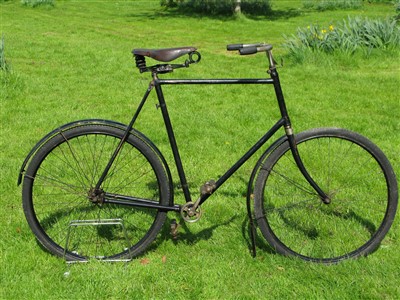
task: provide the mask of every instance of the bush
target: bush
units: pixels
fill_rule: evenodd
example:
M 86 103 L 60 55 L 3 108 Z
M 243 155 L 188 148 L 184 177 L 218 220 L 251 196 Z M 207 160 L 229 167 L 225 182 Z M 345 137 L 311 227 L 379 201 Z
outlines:
M 168 8 L 173 7 L 177 7 L 179 2 L 183 2 L 183 0 L 161 0 L 160 3 L 161 6 L 164 6 Z
M 397 14 L 396 19 L 400 20 L 400 0 L 396 0 L 394 6 L 395 4 L 395 9 Z
M 306 28 L 298 28 L 297 34 L 290 37 L 285 37 L 286 41 L 284 45 L 289 51 L 290 55 L 294 57 L 298 60 L 307 51 L 331 53 L 337 51 L 352 54 L 359 50 L 369 53 L 373 48 L 388 49 L 393 49 L 400 48 L 400 29 L 396 21 L 392 19 L 378 20 L 371 20 L 367 18 L 364 19 L 359 17 L 349 18 L 336 25 L 330 25 L 327 27 L 323 27 L 316 25 L 311 25 Z
M 308 0 L 303 2 L 303 6 L 308 9 L 314 9 L 322 11 L 328 10 L 343 9 L 357 9 L 361 7 L 362 7 L 362 0 L 324 0 L 320 1 L 312 0 Z
M 10 67 L 5 58 L 5 52 L 4 39 L 4 35 L 2 35 L 0 42 L 0 71 L 9 71 L 10 69 Z
M 43 5 L 54 6 L 54 1 L 56 0 L 21 0 L 21 3 L 24 5 L 32 7 L 42 6 Z
M 181 11 L 186 12 L 203 14 L 208 15 L 235 15 L 236 0 L 161 0 L 161 5 L 167 7 L 167 8 L 176 7 Z M 266 15 L 271 12 L 271 7 L 270 0 L 241 0 L 240 7 L 241 5 L 241 12 L 246 14 L 253 15 Z
M 188 1 L 180 3 L 179 7 L 183 9 L 188 10 L 192 12 L 210 15 L 232 15 L 234 11 L 234 1 L 230 0 L 203 0 L 205 1 L 197 0 L 188 0 Z
M 20 77 L 12 71 L 10 63 L 6 60 L 5 55 L 5 44 L 4 35 L 2 35 L 0 41 L 0 100 L 3 101 L 7 99 L 10 99 L 21 92 L 23 89 L 23 83 Z
M 242 0 L 241 3 L 241 11 L 245 13 L 245 14 L 256 15 L 267 15 L 272 12 L 270 1 L 268 0 L 263 0 L 265 1 L 259 0 L 250 0 L 246 1 Z

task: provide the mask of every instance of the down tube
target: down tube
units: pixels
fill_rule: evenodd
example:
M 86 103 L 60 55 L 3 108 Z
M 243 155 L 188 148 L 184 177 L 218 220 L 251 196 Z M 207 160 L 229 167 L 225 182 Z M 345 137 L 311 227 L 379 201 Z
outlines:
M 201 195 L 200 205 L 206 201 L 209 197 L 213 193 L 234 173 L 258 150 L 283 126 L 286 122 L 284 118 L 281 118 L 267 133 L 242 156 L 228 171 L 217 180 L 215 189 L 213 190 L 211 194 L 205 194 Z

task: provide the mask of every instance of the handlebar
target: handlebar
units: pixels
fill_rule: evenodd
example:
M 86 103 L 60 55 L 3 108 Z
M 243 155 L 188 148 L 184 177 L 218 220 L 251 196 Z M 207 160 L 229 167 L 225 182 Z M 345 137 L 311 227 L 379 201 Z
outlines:
M 230 51 L 239 51 L 240 55 L 247 55 L 254 54 L 258 52 L 266 52 L 267 54 L 268 59 L 269 63 L 269 71 L 276 69 L 276 63 L 272 55 L 272 48 L 273 48 L 271 44 L 261 43 L 256 43 L 252 44 L 231 44 L 227 45 L 227 50 Z
M 229 51 L 233 51 L 238 50 L 241 55 L 246 55 L 253 54 L 259 52 L 265 52 L 269 51 L 273 48 L 271 44 L 261 43 L 256 43 L 252 44 L 233 44 L 227 45 L 227 50 Z

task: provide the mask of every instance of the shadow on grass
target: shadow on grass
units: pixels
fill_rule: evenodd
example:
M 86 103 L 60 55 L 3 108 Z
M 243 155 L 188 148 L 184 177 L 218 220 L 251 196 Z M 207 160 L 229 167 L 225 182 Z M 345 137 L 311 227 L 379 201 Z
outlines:
M 192 233 L 186 223 L 182 220 L 179 224 L 179 233 L 177 238 L 173 238 L 170 233 L 169 230 L 163 230 L 163 234 L 166 239 L 173 240 L 174 244 L 183 243 L 190 245 L 193 245 L 200 241 L 205 240 L 205 241 L 209 240 L 212 236 L 215 229 L 219 227 L 228 225 L 238 218 L 238 216 L 235 216 L 224 222 L 216 224 L 210 227 L 204 229 L 196 233 Z M 169 220 L 169 224 L 173 220 Z M 163 226 L 168 229 L 167 226 Z
M 149 12 L 129 13 L 124 16 L 129 19 L 133 18 L 137 20 L 139 19 L 154 20 L 162 18 L 183 18 L 206 19 L 214 20 L 231 21 L 243 19 L 256 20 L 265 20 L 274 21 L 284 19 L 288 19 L 292 18 L 297 17 L 301 14 L 301 11 L 296 9 L 277 10 L 273 10 L 267 15 L 258 16 L 256 15 L 242 15 L 238 16 L 220 15 L 209 15 L 198 13 L 191 12 L 186 10 L 172 9 L 160 9 L 153 12 Z
M 212 236 L 214 230 L 219 227 L 228 225 L 240 217 L 239 216 L 235 216 L 224 222 L 219 223 L 203 230 L 198 233 L 191 233 L 186 223 L 178 220 L 180 228 L 179 229 L 179 236 L 176 240 L 171 236 L 170 227 L 166 224 L 171 224 L 172 218 L 168 218 L 161 234 L 162 238 L 159 240 L 172 240 L 174 244 L 183 243 L 192 245 L 202 240 L 209 240 Z M 235 191 L 231 191 L 224 189 L 218 190 L 218 193 L 227 198 L 242 198 L 245 202 L 248 182 L 246 178 L 239 176 L 238 179 L 243 183 L 243 187 Z M 247 245 L 249 250 L 248 254 L 251 255 L 253 251 L 251 236 L 251 229 L 247 213 L 243 211 L 246 215 L 243 220 L 241 230 L 244 241 Z M 271 254 L 276 254 L 276 251 L 261 237 L 256 232 L 255 239 L 255 243 L 257 248 L 262 251 Z M 175 189 L 175 193 L 182 193 L 178 182 L 174 184 Z M 151 246 L 153 249 L 157 248 L 157 242 Z
M 196 233 L 192 233 L 187 225 L 184 221 L 179 222 L 179 233 L 177 238 L 173 238 L 170 231 L 170 227 L 165 225 L 171 224 L 172 219 L 168 218 L 164 227 L 161 234 L 161 238 L 148 248 L 153 250 L 157 249 L 159 243 L 166 240 L 171 241 L 176 245 L 182 243 L 189 245 L 194 245 L 200 241 L 206 241 L 211 239 L 215 230 L 219 227 L 228 225 L 232 223 L 240 217 L 238 216 L 234 216 L 224 222 L 219 223 L 212 226 L 204 229 Z M 248 255 L 252 255 L 252 244 L 250 236 L 250 230 L 251 230 L 247 216 L 243 219 L 242 226 L 242 233 L 244 241 L 248 247 Z M 256 234 L 255 237 L 257 250 L 260 250 L 264 253 L 272 254 L 276 254 L 276 252 L 263 238 Z

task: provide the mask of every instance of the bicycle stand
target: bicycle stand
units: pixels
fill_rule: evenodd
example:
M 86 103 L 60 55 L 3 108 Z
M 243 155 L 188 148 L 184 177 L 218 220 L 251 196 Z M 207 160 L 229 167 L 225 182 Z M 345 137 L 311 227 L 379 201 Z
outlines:
M 68 267 L 68 271 L 64 273 L 64 277 L 69 275 L 69 265 L 77 263 L 86 263 L 93 259 L 102 262 L 130 262 L 131 259 L 106 259 L 106 253 L 103 255 L 98 255 L 98 254 L 90 256 L 89 253 L 85 255 L 91 258 L 87 260 L 69 260 L 66 254 L 68 252 L 71 245 L 71 236 L 72 231 L 78 230 L 78 228 L 82 229 L 80 233 L 84 233 L 86 227 L 91 227 L 93 228 L 88 230 L 96 230 L 100 226 L 118 226 L 123 234 L 125 240 L 121 242 L 121 250 L 128 250 L 128 253 L 131 246 L 123 220 L 118 218 L 119 219 L 109 219 L 87 220 L 73 220 L 69 223 L 67 232 L 66 237 L 66 244 L 64 250 L 64 258 Z M 80 252 L 78 248 L 70 252 L 75 254 L 79 254 Z M 86 242 L 93 244 L 97 242 L 89 240 Z

